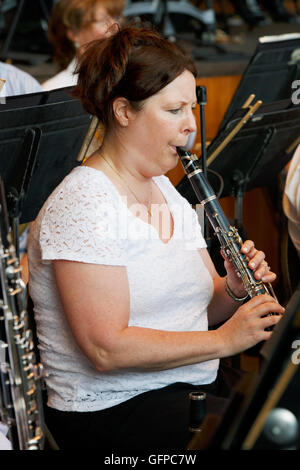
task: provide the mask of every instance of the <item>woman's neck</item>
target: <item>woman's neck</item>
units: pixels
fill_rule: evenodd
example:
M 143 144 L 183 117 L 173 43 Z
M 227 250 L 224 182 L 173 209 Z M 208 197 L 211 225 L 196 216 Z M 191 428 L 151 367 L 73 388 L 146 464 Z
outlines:
M 152 176 L 145 174 L 145 162 L 143 158 L 134 146 L 130 145 L 126 142 L 122 141 L 116 136 L 112 136 L 112 138 L 104 138 L 102 145 L 98 151 L 98 157 L 108 161 L 119 174 L 130 182 L 141 185 L 144 183 L 148 184 Z

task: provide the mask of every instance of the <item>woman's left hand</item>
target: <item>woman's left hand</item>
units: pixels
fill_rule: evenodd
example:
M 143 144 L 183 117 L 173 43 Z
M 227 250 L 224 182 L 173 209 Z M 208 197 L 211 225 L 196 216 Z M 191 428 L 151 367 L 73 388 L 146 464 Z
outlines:
M 252 240 L 248 240 L 243 243 L 241 248 L 241 252 L 247 256 L 248 260 L 248 267 L 253 270 L 255 279 L 260 280 L 266 283 L 274 282 L 276 278 L 276 274 L 271 271 L 269 266 L 265 259 L 265 253 L 256 249 Z M 224 265 L 227 272 L 227 281 L 230 288 L 234 294 L 238 297 L 242 297 L 247 294 L 242 283 L 241 278 L 237 274 L 234 266 L 232 262 L 227 258 L 223 255 L 225 261 Z

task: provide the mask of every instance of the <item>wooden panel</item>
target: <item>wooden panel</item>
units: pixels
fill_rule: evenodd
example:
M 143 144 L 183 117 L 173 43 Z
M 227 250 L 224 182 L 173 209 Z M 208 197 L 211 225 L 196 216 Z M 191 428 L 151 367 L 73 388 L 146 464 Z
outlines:
M 246 193 L 244 201 L 244 225 L 249 238 L 255 241 L 256 247 L 264 251 L 267 259 L 273 271 L 279 274 L 280 269 L 279 256 L 279 236 L 277 215 L 274 209 L 274 206 L 266 189 L 264 188 L 257 188 Z
M 267 259 L 273 271 L 279 273 L 280 268 L 279 261 L 279 242 L 278 221 L 270 196 L 265 188 L 257 188 L 246 192 L 243 203 L 243 226 L 247 234 L 247 238 L 253 240 L 257 248 L 264 251 Z M 227 217 L 234 220 L 235 202 L 234 197 L 225 197 L 219 201 Z
M 197 85 L 205 86 L 207 91 L 207 103 L 205 106 L 205 125 L 206 137 L 208 141 L 212 140 L 216 135 L 219 127 L 240 81 L 241 77 L 240 75 L 235 75 L 229 76 L 210 77 L 206 78 L 204 77 L 197 79 Z M 198 124 L 198 129 L 197 142 L 201 142 L 200 131 L 200 126 L 199 109 L 197 106 L 196 111 L 196 116 Z

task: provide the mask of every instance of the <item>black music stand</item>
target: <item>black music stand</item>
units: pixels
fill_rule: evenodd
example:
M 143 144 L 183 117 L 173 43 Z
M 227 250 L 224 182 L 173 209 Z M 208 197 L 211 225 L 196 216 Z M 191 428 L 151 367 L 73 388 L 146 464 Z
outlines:
M 286 312 L 281 320 L 274 329 L 272 336 L 264 345 L 261 351 L 262 363 L 260 372 L 255 376 L 247 376 L 239 382 L 236 387 L 224 416 L 218 417 L 207 416 L 202 424 L 202 439 L 195 440 L 190 448 L 201 450 L 205 449 L 234 450 L 273 450 L 300 449 L 300 406 L 299 402 L 300 384 L 300 287 L 299 284 L 286 307 Z M 205 436 L 210 436 L 207 440 Z
M 9 214 L 17 223 L 27 223 L 34 220 L 43 204 L 51 192 L 74 167 L 80 165 L 78 158 L 82 145 L 91 123 L 91 116 L 84 111 L 80 101 L 71 97 L 70 92 L 71 88 L 49 91 L 6 98 L 6 104 L 0 106 L 0 173 L 4 182 Z
M 5 4 L 2 6 L 3 10 L 15 8 L 15 11 L 5 39 L 0 52 L 0 56 L 2 61 L 6 61 L 8 57 L 9 50 L 11 45 L 18 26 L 21 20 L 22 14 L 26 6 L 30 8 L 30 5 L 32 8 L 32 3 L 27 5 L 26 4 L 25 0 L 18 0 L 17 2 L 13 2 L 10 6 L 8 1 L 7 9 Z M 46 23 L 48 23 L 50 13 L 47 5 L 45 0 L 39 0 L 39 4 L 41 15 Z M 32 62 L 33 59 L 28 56 L 29 61 Z M 37 5 L 35 1 L 35 9 Z M 40 29 L 43 31 L 43 28 Z M 16 3 L 16 5 L 13 4 Z M 1 4 L 0 7 L 1 10 Z
M 251 189 L 273 185 L 277 180 L 277 176 L 291 158 L 300 135 L 300 105 L 294 105 L 288 100 L 281 101 L 262 105 L 259 109 L 232 138 L 218 154 L 217 150 L 234 129 L 247 112 L 247 108 L 243 108 L 235 112 L 232 118 L 225 128 L 220 132 L 207 148 L 207 158 L 208 178 L 216 194 L 222 180 L 222 187 L 217 196 L 222 197 L 233 195 L 236 199 L 236 211 L 235 216 L 237 228 L 241 228 L 243 221 L 242 211 L 244 194 Z M 193 204 L 197 204 L 194 193 L 186 176 L 177 185 L 177 190 Z M 217 157 L 212 156 L 217 153 Z
M 265 103 L 269 103 L 291 98 L 293 81 L 300 79 L 300 61 L 299 57 L 300 39 L 300 33 L 261 37 L 253 54 L 243 74 L 238 87 L 226 112 L 219 129 L 223 129 L 231 119 L 234 112 L 240 108 L 246 100 L 250 94 L 253 94 Z

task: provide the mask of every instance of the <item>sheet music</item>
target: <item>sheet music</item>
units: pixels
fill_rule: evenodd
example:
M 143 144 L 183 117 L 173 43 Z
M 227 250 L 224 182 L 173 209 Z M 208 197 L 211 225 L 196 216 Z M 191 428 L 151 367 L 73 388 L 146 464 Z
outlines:
M 290 40 L 295 39 L 300 39 L 300 33 L 290 33 L 286 34 L 278 35 L 266 36 L 260 37 L 259 40 L 260 43 L 268 43 L 273 42 Z

